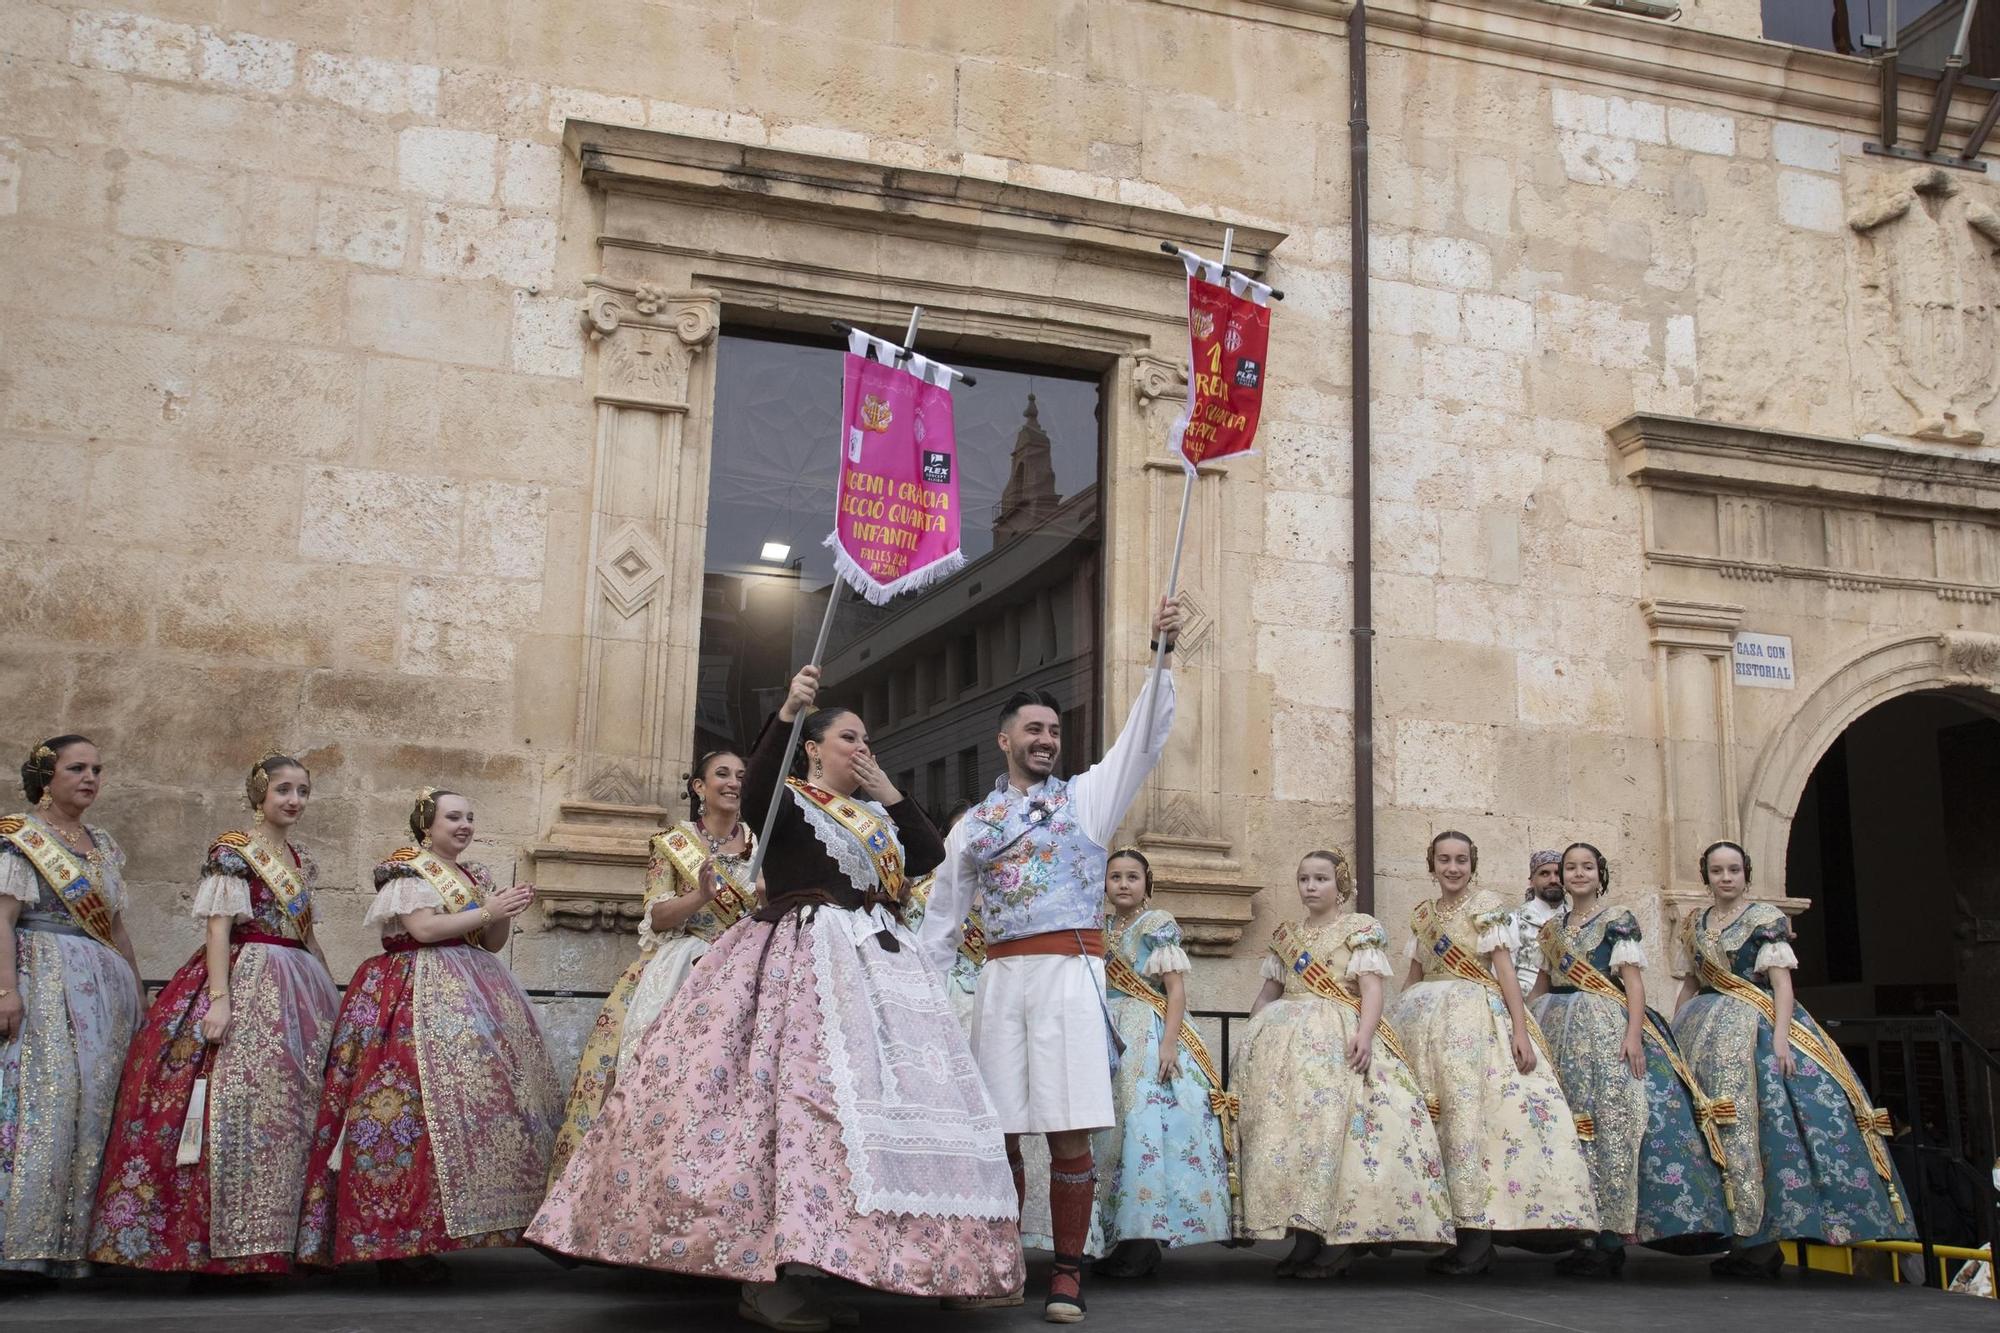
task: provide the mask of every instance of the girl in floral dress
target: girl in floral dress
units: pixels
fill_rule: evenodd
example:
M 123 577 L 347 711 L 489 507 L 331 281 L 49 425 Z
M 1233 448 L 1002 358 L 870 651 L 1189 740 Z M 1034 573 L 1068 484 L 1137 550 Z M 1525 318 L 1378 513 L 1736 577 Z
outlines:
M 1294 1249 L 1276 1270 L 1280 1277 L 1325 1278 L 1345 1272 L 1358 1246 L 1382 1242 L 1447 1243 L 1454 1235 L 1438 1142 L 1427 1103 L 1393 1029 L 1381 1022 L 1385 978 L 1392 975 L 1383 928 L 1373 917 L 1347 910 L 1355 889 L 1346 859 L 1333 851 L 1313 851 L 1301 859 L 1296 880 L 1305 920 L 1275 931 L 1237 1068 L 1236 1085 L 1242 1100 L 1240 1127 L 1244 1237 L 1261 1240 L 1294 1236 Z
M 1449 830 L 1433 837 L 1426 860 L 1441 895 L 1414 909 L 1408 978 L 1390 1016 L 1422 1089 L 1436 1110 L 1438 1135 L 1458 1238 L 1455 1251 L 1432 1260 L 1431 1271 L 1456 1277 L 1485 1273 L 1493 1263 L 1493 1232 L 1594 1232 L 1598 1228 L 1589 1175 L 1578 1140 L 1578 1128 L 1519 990 L 1513 955 L 1517 947 L 1511 906 L 1496 893 L 1471 888 L 1478 861 L 1471 837 Z
M 1733 1196 L 1735 1247 L 1713 1265 L 1719 1276 L 1774 1277 L 1782 1265 L 1781 1240 L 1803 1238 L 1839 1246 L 1877 1239 L 1909 1240 L 1914 1234 L 1900 1181 L 1887 1152 L 1888 1114 L 1874 1107 L 1847 1060 L 1793 995 L 1792 972 L 1797 966 L 1788 919 L 1775 904 L 1750 900 L 1751 863 L 1740 845 L 1724 841 L 1705 849 L 1698 868 L 1713 902 L 1685 919 L 1679 939 L 1681 970 L 1686 971 L 1673 1029 L 1698 1079 L 1711 1095 L 1734 1101 L 1734 1122 L 1721 1131 Z
M 1115 1124 L 1093 1136 L 1093 1153 L 1097 1169 L 1096 1204 L 1102 1242 L 1115 1247 L 1095 1268 L 1106 1276 L 1142 1276 L 1157 1268 L 1163 1249 L 1231 1239 L 1229 1174 L 1223 1124 L 1211 1099 L 1220 1090 L 1219 1075 L 1198 1037 L 1184 1027 L 1188 960 L 1177 921 L 1166 911 L 1146 906 L 1153 890 L 1150 866 L 1142 852 L 1126 847 L 1107 859 L 1105 886 L 1111 912 L 1106 922 L 1108 1007 L 1123 1049 L 1113 1081 Z
M 585 1044 L 557 1140 L 549 1178 L 554 1181 L 596 1117 L 617 1075 L 651 1024 L 672 1000 L 692 969 L 722 932 L 754 906 L 755 890 L 746 877 L 755 838 L 740 817 L 744 763 L 733 751 L 721 750 L 702 755 L 686 785 L 693 817 L 651 838 L 645 895 L 638 930 L 641 954 L 614 985 Z
M 474 837 L 474 810 L 464 795 L 426 788 L 413 807 L 408 826 L 420 845 L 402 848 L 374 870 L 378 893 L 364 920 L 382 930 L 384 952 L 362 962 L 345 992 L 319 1103 L 299 1241 L 300 1259 L 319 1266 L 373 1259 L 384 1282 L 429 1283 L 450 1276 L 438 1253 L 516 1243 L 543 1195 L 562 1097 L 531 1003 L 498 953 L 535 893 L 529 884 L 500 888 L 482 866 L 461 859 Z
M 1574 842 L 1560 854 L 1568 910 L 1543 924 L 1539 952 L 1543 964 L 1531 996 L 1531 1008 L 1546 1036 L 1560 1082 L 1573 1110 L 1590 1118 L 1593 1135 L 1582 1145 L 1590 1170 L 1600 1229 L 1596 1239 L 1557 1263 L 1557 1270 L 1571 1276 L 1614 1275 L 1622 1269 L 1627 1239 L 1646 1244 L 1669 1241 L 1678 1249 L 1718 1249 L 1730 1230 L 1716 1121 L 1721 1115 L 1680 1055 L 1666 1021 L 1648 1009 L 1643 973 L 1647 963 L 1636 918 L 1629 909 L 1604 906 L 1611 870 L 1595 846 Z
M 251 829 L 223 834 L 211 847 L 190 910 L 206 924 L 206 942 L 175 975 L 151 1006 L 127 1061 L 99 1189 L 91 1257 L 105 1263 L 216 1276 L 279 1273 L 292 1268 L 315 1103 L 339 999 L 313 933 L 314 864 L 289 838 L 311 795 L 310 776 L 298 760 L 271 754 L 252 768 L 244 790 L 255 819 Z
M 101 789 L 102 763 L 96 746 L 82 735 L 63 735 L 42 743 L 20 768 L 30 811 L 0 820 L 0 1280 L 35 1282 L 86 1274 L 90 1218 L 122 1067 L 141 1009 L 138 972 L 124 922 L 123 854 L 105 831 L 82 822 Z

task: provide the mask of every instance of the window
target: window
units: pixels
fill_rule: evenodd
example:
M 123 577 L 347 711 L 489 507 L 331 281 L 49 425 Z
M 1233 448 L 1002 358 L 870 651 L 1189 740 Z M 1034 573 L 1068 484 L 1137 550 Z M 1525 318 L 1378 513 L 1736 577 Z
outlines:
M 1078 772 L 1095 757 L 1097 737 L 1073 721 L 1096 718 L 1102 514 L 1100 383 L 1089 372 L 974 360 L 977 384 L 954 389 L 966 567 L 947 581 L 879 608 L 844 593 L 835 617 L 823 669 L 822 700 L 860 709 L 883 768 L 940 819 L 956 800 L 984 793 L 972 778 L 1000 771 L 992 741 L 999 704 L 1017 688 L 1047 688 L 1065 704 L 1065 769 Z M 718 345 L 695 749 L 748 744 L 783 697 L 788 678 L 810 654 L 831 587 L 831 560 L 822 543 L 832 527 L 842 360 L 837 345 L 727 327 Z
M 1843 54 L 1874 55 L 1886 46 L 1889 0 L 1762 0 L 1763 34 L 1770 40 Z M 1942 72 L 1961 25 L 1966 0 L 1896 0 L 1897 50 L 1902 67 L 1912 71 Z M 2000 14 L 1991 2 L 1981 5 L 1969 35 L 1967 74 L 1989 77 L 2000 75 Z
M 981 751 L 976 745 L 960 750 L 958 757 L 959 779 L 958 800 L 968 804 L 975 804 L 984 799 L 990 784 L 982 780 L 981 769 Z M 996 754 L 995 769 L 997 778 L 998 763 Z

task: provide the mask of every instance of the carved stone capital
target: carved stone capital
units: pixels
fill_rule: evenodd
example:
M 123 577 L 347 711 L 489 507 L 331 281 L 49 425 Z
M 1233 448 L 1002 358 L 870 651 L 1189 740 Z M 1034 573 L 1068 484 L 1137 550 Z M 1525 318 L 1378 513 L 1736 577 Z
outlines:
M 1143 353 L 1136 358 L 1133 380 L 1134 388 L 1140 402 L 1146 404 L 1160 400 L 1186 401 L 1188 383 L 1185 365 L 1180 362 Z
M 2000 635 L 1958 631 L 1941 636 L 1944 668 L 1948 676 L 1956 682 L 1991 689 L 2000 689 Z
M 1734 636 L 1745 611 L 1742 605 L 1655 598 L 1646 598 L 1640 603 L 1655 646 L 1697 650 L 1705 653 L 1726 655 L 1732 653 Z
M 1218 877 L 1212 869 L 1192 869 L 1160 864 L 1155 870 L 1155 891 L 1160 905 L 1175 916 L 1181 926 L 1187 952 L 1204 956 L 1226 957 L 1232 955 L 1254 915 L 1252 900 L 1262 886 Z M 1147 845 L 1157 848 L 1162 839 L 1147 838 Z
M 600 347 L 597 399 L 602 402 L 668 410 L 686 410 L 690 366 L 697 351 L 713 342 L 719 327 L 719 294 L 708 290 L 673 292 L 643 281 L 629 288 L 595 276 L 587 278 L 583 320 L 592 341 Z

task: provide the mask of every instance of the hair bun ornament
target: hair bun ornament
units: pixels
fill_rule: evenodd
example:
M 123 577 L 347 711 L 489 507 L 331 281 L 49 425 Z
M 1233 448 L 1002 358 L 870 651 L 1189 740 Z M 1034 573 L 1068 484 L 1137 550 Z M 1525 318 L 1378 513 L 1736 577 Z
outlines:
M 44 761 L 53 762 L 56 756 L 54 751 L 46 744 L 36 746 L 31 757 L 34 761 Z

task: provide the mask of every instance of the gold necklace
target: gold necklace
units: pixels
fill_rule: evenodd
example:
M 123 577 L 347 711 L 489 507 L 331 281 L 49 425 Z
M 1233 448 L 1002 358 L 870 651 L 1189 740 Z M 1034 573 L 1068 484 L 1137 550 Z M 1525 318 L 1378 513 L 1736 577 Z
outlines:
M 45 815 L 44 821 L 62 843 L 72 851 L 84 857 L 93 870 L 101 870 L 104 864 L 104 855 L 87 828 L 78 820 L 78 832 L 75 836 Z M 76 840 L 80 835 L 86 846 L 79 847 Z

